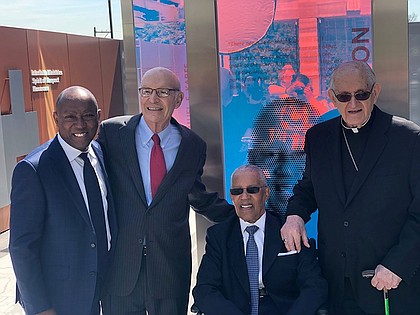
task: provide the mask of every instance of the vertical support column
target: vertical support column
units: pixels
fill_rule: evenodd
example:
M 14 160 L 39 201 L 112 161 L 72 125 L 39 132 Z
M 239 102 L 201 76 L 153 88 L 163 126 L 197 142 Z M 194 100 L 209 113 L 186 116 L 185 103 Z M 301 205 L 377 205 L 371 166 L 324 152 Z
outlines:
M 134 31 L 133 13 L 132 0 L 121 0 L 122 25 L 123 29 L 123 51 L 122 56 L 123 82 L 124 114 L 136 114 L 140 112 L 137 85 L 137 78 L 136 57 Z
M 220 101 L 219 90 L 219 70 L 217 36 L 217 24 L 215 0 L 185 0 L 185 10 L 189 91 L 190 101 L 191 128 L 207 142 L 207 157 L 203 179 L 209 190 L 218 192 L 223 196 L 224 179 L 223 172 L 223 152 Z M 197 255 L 200 260 L 204 250 L 205 235 L 209 222 L 200 216 L 196 216 Z
M 396 1 L 394 0 L 373 0 L 373 10 L 372 14 L 373 18 L 373 65 L 378 81 L 382 84 L 382 89 L 378 104 L 383 110 L 393 114 L 407 118 L 410 116 L 408 90 L 408 4 L 407 0 Z

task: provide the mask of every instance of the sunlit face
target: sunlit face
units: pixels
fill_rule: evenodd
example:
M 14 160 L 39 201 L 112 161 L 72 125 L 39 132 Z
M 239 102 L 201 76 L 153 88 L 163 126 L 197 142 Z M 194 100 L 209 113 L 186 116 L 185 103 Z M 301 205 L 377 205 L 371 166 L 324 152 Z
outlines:
M 328 92 L 330 98 L 342 117 L 345 123 L 349 127 L 356 127 L 360 128 L 369 118 L 380 92 L 380 85 L 376 83 L 373 87 L 369 85 L 359 71 L 353 70 L 354 71 L 349 70 L 347 71 L 343 70 L 336 78 L 334 91 L 330 89 Z M 353 96 L 358 93 L 371 91 L 372 88 L 372 91 L 369 98 L 365 100 L 358 100 Z M 340 94 L 352 94 L 350 101 L 344 102 L 340 102 L 336 96 Z
M 146 97 L 140 96 L 141 110 L 145 121 L 151 130 L 156 133 L 161 131 L 168 126 L 174 110 L 180 106 L 183 98 L 183 93 L 180 91 L 170 91 L 170 95 L 167 97 L 158 97 L 155 90 L 150 97 Z M 142 79 L 141 86 L 143 88 L 150 88 L 154 89 L 159 88 L 165 88 L 179 90 L 179 83 L 173 73 L 166 69 L 162 68 L 156 68 L 146 72 Z
M 71 146 L 81 151 L 85 151 L 95 136 L 97 131 L 100 116 L 100 112 L 88 94 L 87 94 L 82 90 L 76 90 L 78 91 L 73 93 L 80 93 L 79 97 L 65 100 L 58 106 L 56 112 L 53 113 L 53 117 L 58 129 L 59 133 L 65 142 Z
M 257 172 L 250 170 L 243 170 L 235 173 L 232 178 L 231 188 L 244 188 L 243 193 L 239 195 L 235 195 L 229 194 L 235 207 L 236 214 L 245 221 L 250 223 L 254 223 L 262 216 L 265 211 L 265 203 L 269 196 L 269 187 L 263 187 L 265 183 L 261 183 Z M 259 193 L 251 194 L 246 191 L 246 187 L 260 187 Z

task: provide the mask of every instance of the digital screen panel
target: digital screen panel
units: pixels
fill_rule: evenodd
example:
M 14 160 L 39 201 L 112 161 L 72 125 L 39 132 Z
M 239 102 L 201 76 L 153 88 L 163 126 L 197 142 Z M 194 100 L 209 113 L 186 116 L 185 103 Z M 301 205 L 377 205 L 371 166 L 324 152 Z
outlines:
M 181 89 L 185 94 L 184 99 L 180 107 L 174 111 L 174 116 L 178 122 L 189 127 L 190 125 L 189 102 L 187 70 L 186 41 L 185 25 L 184 0 L 133 0 L 134 33 L 136 48 L 136 61 L 139 87 L 142 75 L 148 70 L 157 66 L 163 66 L 175 72 L 181 80 Z
M 284 215 L 286 210 L 287 201 L 292 194 L 293 187 L 302 176 L 305 164 L 304 143 L 306 131 L 315 124 L 339 115 L 327 95 L 330 75 L 335 67 L 342 62 L 350 60 L 364 60 L 372 65 L 372 42 L 371 5 L 370 1 L 347 0 L 328 1 L 324 0 L 294 1 L 259 0 L 258 10 L 253 1 L 233 0 L 217 1 L 220 67 L 225 173 L 226 192 L 230 186 L 230 176 L 236 167 L 248 163 L 260 166 L 266 175 L 271 194 L 266 206 L 268 210 Z M 307 228 L 310 237 L 316 237 L 316 215 Z

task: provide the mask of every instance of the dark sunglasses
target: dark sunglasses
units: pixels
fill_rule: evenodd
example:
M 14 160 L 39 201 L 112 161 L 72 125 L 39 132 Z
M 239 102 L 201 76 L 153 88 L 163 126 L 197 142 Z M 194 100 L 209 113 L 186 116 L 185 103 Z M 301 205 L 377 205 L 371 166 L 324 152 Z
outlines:
M 255 186 L 251 186 L 253 187 L 241 188 L 234 188 L 230 189 L 230 193 L 233 195 L 241 195 L 244 191 L 245 189 L 248 194 L 257 194 L 260 190 L 260 188 L 263 188 L 267 186 L 261 186 L 259 187 Z
M 370 98 L 371 94 L 372 94 L 373 88 L 375 84 L 374 83 L 370 91 L 361 91 L 353 94 L 345 93 L 336 94 L 334 90 L 333 91 L 332 89 L 333 93 L 339 102 L 349 102 L 351 99 L 353 95 L 357 101 L 364 101 Z

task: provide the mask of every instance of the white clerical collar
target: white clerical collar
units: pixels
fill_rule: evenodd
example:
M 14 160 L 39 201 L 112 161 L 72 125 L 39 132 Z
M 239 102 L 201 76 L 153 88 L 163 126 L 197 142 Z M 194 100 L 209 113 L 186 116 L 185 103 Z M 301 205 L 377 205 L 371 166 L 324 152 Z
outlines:
M 358 130 L 362 128 L 369 122 L 371 115 L 370 113 L 369 116 L 367 120 L 360 126 L 362 127 L 350 127 L 346 126 L 346 125 L 342 117 L 341 118 L 341 123 L 342 127 L 348 130 L 352 130 L 353 133 L 357 133 L 360 131 Z

